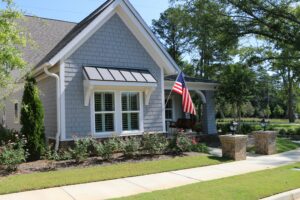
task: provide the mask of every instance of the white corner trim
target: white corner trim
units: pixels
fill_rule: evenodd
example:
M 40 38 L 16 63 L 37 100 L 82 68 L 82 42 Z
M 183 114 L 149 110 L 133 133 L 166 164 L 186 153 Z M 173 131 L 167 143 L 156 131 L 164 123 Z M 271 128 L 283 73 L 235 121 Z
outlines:
M 60 95 L 61 95 L 60 99 L 60 103 L 61 121 L 61 140 L 65 140 L 66 138 L 66 125 L 65 123 L 66 119 L 65 110 L 66 112 L 65 105 L 65 65 L 64 61 L 62 61 L 59 66 L 60 84 Z
M 162 89 L 161 93 L 162 97 L 161 95 L 162 103 L 162 119 L 163 127 L 163 131 L 164 133 L 168 132 L 166 130 L 166 123 L 165 108 L 165 90 L 164 86 L 165 88 L 164 84 L 165 86 L 164 81 L 165 83 L 164 78 L 164 72 L 165 71 L 161 70 L 161 91 Z

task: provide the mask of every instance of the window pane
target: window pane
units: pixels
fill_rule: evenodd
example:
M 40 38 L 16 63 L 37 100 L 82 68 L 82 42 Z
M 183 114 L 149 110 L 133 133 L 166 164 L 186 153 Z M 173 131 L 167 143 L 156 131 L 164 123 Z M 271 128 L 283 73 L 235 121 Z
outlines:
M 173 118 L 172 115 L 172 110 L 166 110 L 165 114 L 166 112 L 166 119 L 172 119 Z
M 122 93 L 122 110 L 125 111 L 138 111 L 140 110 L 139 105 L 139 93 Z
M 122 110 L 124 111 L 128 111 L 129 110 L 128 99 L 128 93 L 122 93 Z
M 112 114 L 105 114 L 105 130 L 106 132 L 110 132 L 114 131 L 114 115 Z
M 103 129 L 103 122 L 102 117 L 103 119 L 103 114 L 96 114 L 95 117 L 95 126 L 96 132 L 104 132 Z
M 167 110 L 168 108 L 171 109 L 172 107 L 172 99 L 169 99 L 168 102 L 164 102 L 167 103 L 166 108 Z
M 114 111 L 114 97 L 113 93 L 105 93 L 105 106 L 104 104 L 105 108 L 105 111 Z
M 139 130 L 139 114 L 137 113 L 131 113 L 131 130 Z
M 138 111 L 139 109 L 139 94 L 137 93 L 131 93 L 130 100 L 130 110 L 133 111 Z
M 126 131 L 139 130 L 139 113 L 123 113 L 122 116 L 123 130 Z
M 95 105 L 95 111 L 97 112 L 102 111 L 102 97 L 101 93 L 95 93 L 95 101 L 94 99 Z
M 128 131 L 129 129 L 128 121 L 129 123 L 128 116 L 130 114 L 126 113 L 123 113 L 122 116 L 122 122 L 123 126 L 122 124 L 123 130 L 124 131 Z

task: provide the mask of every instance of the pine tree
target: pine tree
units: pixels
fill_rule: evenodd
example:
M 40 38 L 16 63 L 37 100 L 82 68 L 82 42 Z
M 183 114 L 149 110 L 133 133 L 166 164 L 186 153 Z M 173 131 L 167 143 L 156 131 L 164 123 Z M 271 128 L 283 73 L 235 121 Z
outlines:
M 27 147 L 29 155 L 28 160 L 36 160 L 40 159 L 41 154 L 45 146 L 44 120 L 44 112 L 43 108 L 42 103 L 39 96 L 39 89 L 38 91 L 36 80 L 28 75 L 24 88 L 24 92 L 22 101 L 21 118 L 21 126 L 22 124 L 21 132 L 27 139 Z

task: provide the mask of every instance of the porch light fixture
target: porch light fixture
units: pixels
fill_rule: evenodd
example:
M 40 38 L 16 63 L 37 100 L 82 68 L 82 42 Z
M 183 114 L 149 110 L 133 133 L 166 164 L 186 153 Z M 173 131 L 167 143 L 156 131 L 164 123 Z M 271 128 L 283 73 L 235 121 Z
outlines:
M 234 121 L 232 121 L 230 125 L 230 130 L 232 133 L 232 135 L 235 135 L 237 130 L 237 128 L 239 124 L 238 122 Z
M 270 122 L 265 119 L 265 118 L 263 119 L 262 119 L 260 123 L 262 128 L 263 128 L 264 131 L 266 131 L 266 129 L 269 123 Z

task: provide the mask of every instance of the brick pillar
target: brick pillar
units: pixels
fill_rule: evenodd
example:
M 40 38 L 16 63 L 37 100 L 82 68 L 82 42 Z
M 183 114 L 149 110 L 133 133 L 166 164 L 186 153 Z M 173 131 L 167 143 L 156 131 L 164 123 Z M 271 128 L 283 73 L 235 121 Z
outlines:
M 203 133 L 208 134 L 217 134 L 216 120 L 215 111 L 215 106 L 214 91 L 203 91 L 204 94 L 206 98 L 206 104 L 203 104 L 202 122 L 203 132 Z

